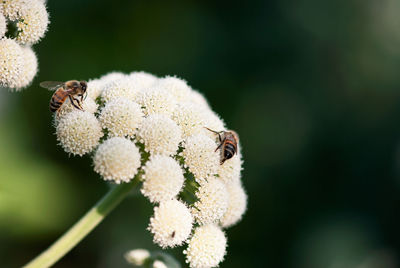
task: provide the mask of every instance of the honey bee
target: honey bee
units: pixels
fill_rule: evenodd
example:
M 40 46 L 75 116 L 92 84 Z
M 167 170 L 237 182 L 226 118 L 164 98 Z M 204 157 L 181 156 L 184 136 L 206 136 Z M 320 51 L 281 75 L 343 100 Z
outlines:
M 40 86 L 51 90 L 55 90 L 50 101 L 50 108 L 51 112 L 58 112 L 63 103 L 64 103 L 68 97 L 72 105 L 79 110 L 83 110 L 81 103 L 86 97 L 87 93 L 86 91 L 87 87 L 87 82 L 85 81 L 69 80 L 71 81 L 63 82 L 50 81 L 40 82 Z
M 238 137 L 237 133 L 231 130 L 225 131 L 218 131 L 212 130 L 206 127 L 204 127 L 208 130 L 217 134 L 218 134 L 219 139 L 220 143 L 216 149 L 215 148 L 215 152 L 219 149 L 221 148 L 221 156 L 220 165 L 221 165 L 227 160 L 233 157 L 237 152 Z

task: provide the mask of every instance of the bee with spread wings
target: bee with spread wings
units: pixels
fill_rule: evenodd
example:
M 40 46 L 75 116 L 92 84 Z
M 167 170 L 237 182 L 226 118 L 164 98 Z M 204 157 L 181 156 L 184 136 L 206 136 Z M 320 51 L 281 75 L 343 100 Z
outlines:
M 81 103 L 87 94 L 86 89 L 87 91 L 87 82 L 85 81 L 69 80 L 71 81 L 63 82 L 49 81 L 41 82 L 40 85 L 41 87 L 46 88 L 50 90 L 55 90 L 50 101 L 50 110 L 53 112 L 58 112 L 63 103 L 64 103 L 68 97 L 72 105 L 79 110 L 83 110 Z

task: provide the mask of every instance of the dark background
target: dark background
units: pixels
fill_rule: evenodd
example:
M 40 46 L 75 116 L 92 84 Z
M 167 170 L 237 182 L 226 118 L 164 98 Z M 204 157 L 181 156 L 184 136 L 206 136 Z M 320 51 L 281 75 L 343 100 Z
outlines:
M 36 47 L 40 70 L 32 85 L 21 93 L 0 92 L 0 267 L 19 267 L 41 252 L 84 214 L 107 190 L 107 185 L 93 171 L 90 157 L 69 157 L 57 143 L 48 106 L 51 93 L 38 87 L 40 81 L 96 78 L 110 71 L 130 72 L 143 70 L 159 76 L 176 75 L 187 80 L 192 87 L 204 93 L 214 110 L 224 118 L 228 126 L 239 133 L 244 156 L 243 182 L 249 197 L 248 210 L 242 222 L 227 230 L 229 247 L 227 257 L 220 267 L 383 268 L 399 267 L 400 234 L 399 204 L 400 140 L 398 119 L 400 115 L 400 2 L 396 0 L 342 0 L 330 1 L 308 0 L 232 1 L 146 1 L 73 0 L 48 2 L 51 23 L 47 35 Z M 122 256 L 128 250 L 134 248 L 158 249 L 146 228 L 153 209 L 147 200 L 135 192 L 107 217 L 103 223 L 54 267 L 128 267 Z M 183 262 L 181 248 L 168 251 Z

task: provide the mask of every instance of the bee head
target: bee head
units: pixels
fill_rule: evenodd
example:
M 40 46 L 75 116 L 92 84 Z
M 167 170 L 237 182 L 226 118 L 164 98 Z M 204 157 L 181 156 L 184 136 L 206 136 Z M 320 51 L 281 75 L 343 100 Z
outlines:
M 83 92 L 83 93 L 86 92 L 87 88 L 87 82 L 85 81 L 80 81 L 80 85 Z

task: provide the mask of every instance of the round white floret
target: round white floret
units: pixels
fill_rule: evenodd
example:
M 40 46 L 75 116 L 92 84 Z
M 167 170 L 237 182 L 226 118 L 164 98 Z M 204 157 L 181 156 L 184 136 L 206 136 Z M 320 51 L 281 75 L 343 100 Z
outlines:
M 99 80 L 100 80 L 105 84 L 109 83 L 109 82 L 121 79 L 126 77 L 127 75 L 121 72 L 114 71 L 109 73 L 108 73 L 100 77 Z
M 142 89 L 150 88 L 151 87 L 158 81 L 157 77 L 149 73 L 147 73 L 142 71 L 140 72 L 131 72 L 128 76 L 129 78 L 135 86 L 136 87 Z
M 184 144 L 185 148 L 182 153 L 185 160 L 185 164 L 194 175 L 198 183 L 202 184 L 207 178 L 212 176 L 216 174 L 219 166 L 219 161 L 220 157 L 218 152 L 214 152 L 217 146 L 215 142 L 209 137 L 203 134 L 199 134 L 190 137 L 186 139 Z
M 13 88 L 17 87 L 21 82 L 21 76 L 24 65 L 23 59 L 24 53 L 21 47 L 13 40 L 6 38 L 0 39 L 0 87 Z
M 129 182 L 136 175 L 141 164 L 141 158 L 139 150 L 132 141 L 119 137 L 114 137 L 107 140 L 98 147 L 94 157 L 94 170 L 102 176 L 106 180 L 111 180 L 118 184 L 122 182 Z
M 159 206 L 154 208 L 154 216 L 150 219 L 150 223 L 148 228 L 153 235 L 153 241 L 162 247 L 162 248 L 178 246 L 182 244 L 189 236 L 191 232 L 192 226 L 192 216 L 189 209 L 187 208 L 185 204 L 175 199 L 171 199 L 173 200 L 164 201 L 159 204 Z
M 135 100 L 135 96 L 139 90 L 128 76 L 124 76 L 124 77 L 119 79 L 113 80 L 105 84 L 101 96 L 104 101 L 107 102 L 117 98 L 124 98 L 133 101 Z
M 183 138 L 199 133 L 203 130 L 205 125 L 204 120 L 204 110 L 199 106 L 189 102 L 182 103 L 178 103 L 173 113 L 172 118 L 178 125 L 182 131 Z
M 200 106 L 205 109 L 211 109 L 205 97 L 199 92 L 195 90 L 192 90 L 189 95 L 188 97 L 188 101 L 196 104 Z
M 56 113 L 56 120 L 58 120 L 65 115 L 73 111 L 77 111 L 78 109 L 72 105 L 72 104 L 69 99 L 68 97 Z M 98 105 L 92 98 L 88 97 L 82 101 L 81 104 L 82 107 L 84 111 L 94 114 L 97 110 L 98 109 Z M 80 96 L 79 99 L 80 101 Z
M 189 97 L 192 90 L 187 84 L 188 83 L 184 80 L 176 77 L 169 76 L 164 77 L 166 78 L 162 78 L 158 80 L 157 86 L 163 88 L 172 94 L 178 102 L 184 102 L 189 100 Z
M 219 180 L 215 178 L 210 178 L 207 182 L 200 186 L 196 195 L 198 199 L 195 203 L 192 209 L 192 214 L 198 223 L 204 225 L 212 223 L 217 223 L 227 211 L 229 198 L 227 189 L 224 183 Z
M 227 189 L 229 198 L 228 206 L 227 210 L 220 221 L 221 226 L 225 228 L 230 227 L 240 221 L 242 217 L 246 210 L 247 204 L 247 196 L 240 181 L 232 183 L 226 184 Z
M 187 249 L 182 252 L 186 255 L 186 261 L 191 268 L 195 268 L 216 267 L 219 263 L 223 261 L 224 256 L 226 252 L 227 240 L 223 231 L 218 227 L 214 225 L 204 225 L 206 226 L 201 226 L 196 229 L 193 236 L 189 241 Z
M 1 12 L 1 5 L 0 8 L 0 38 L 3 38 L 6 32 L 7 28 L 6 20 L 4 16 Z
M 18 13 L 17 24 L 18 32 L 16 40 L 22 44 L 27 44 L 31 45 L 39 41 L 44 35 L 47 30 L 47 27 L 49 23 L 48 14 L 44 3 L 39 1 L 27 1 L 25 5 Z M 18 0 L 16 1 L 22 1 Z
M 142 266 L 145 262 L 146 260 L 150 258 L 150 253 L 148 250 L 144 249 L 133 249 L 135 250 L 131 250 L 124 255 L 124 256 L 128 263 L 130 263 L 137 266 Z
M 143 119 L 143 114 L 139 105 L 133 101 L 126 99 L 118 98 L 107 102 L 105 106 L 102 110 L 99 119 L 102 125 L 102 127 L 108 129 L 110 136 L 118 136 L 122 137 L 127 136 L 133 138 L 136 132 L 136 130 L 141 123 Z
M 242 157 L 240 153 L 240 151 L 238 154 L 233 156 L 232 158 L 225 161 L 224 164 L 220 165 L 218 171 L 219 178 L 227 184 L 230 183 L 237 182 L 240 180 L 242 167 Z
M 153 114 L 163 114 L 171 116 L 174 110 L 176 105 L 176 101 L 174 97 L 167 91 L 159 87 L 154 87 L 150 88 L 143 89 L 136 94 L 135 100 L 142 106 L 143 111 L 146 115 Z
M 27 86 L 31 83 L 37 72 L 38 68 L 38 63 L 36 55 L 32 49 L 31 47 L 22 47 L 23 55 L 23 67 L 21 71 L 20 76 L 19 83 L 15 86 L 19 89 L 21 89 Z
M 181 141 L 181 133 L 180 128 L 176 125 L 177 124 L 165 115 L 159 114 L 153 114 L 144 119 L 141 126 L 138 131 L 138 135 L 140 142 L 144 143 L 145 147 L 145 151 L 149 152 L 153 154 L 171 155 L 175 154 Z
M 96 118 L 93 114 L 89 112 L 78 111 L 73 111 L 62 117 L 58 122 L 56 129 L 57 138 L 63 148 L 67 152 L 72 154 L 81 156 L 93 150 L 98 144 L 100 139 L 103 135 L 100 124 Z
M 104 81 L 103 81 L 100 79 L 92 79 L 94 80 L 89 80 L 87 84 L 87 91 L 88 97 L 90 97 L 94 100 L 98 98 L 101 94 L 105 85 Z
M 11 21 L 14 21 L 20 18 L 20 14 L 24 11 L 29 8 L 29 1 L 27 0 L 2 0 L 1 4 L 2 6 L 2 11 L 5 16 Z
M 153 155 L 150 159 L 146 164 L 144 168 L 145 173 L 143 177 L 144 181 L 142 186 L 141 191 L 151 202 L 159 202 L 169 200 L 177 196 L 177 195 L 181 190 L 183 186 L 184 180 L 183 172 L 181 167 L 175 160 L 168 156 L 158 155 Z

